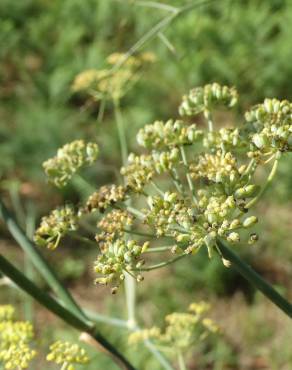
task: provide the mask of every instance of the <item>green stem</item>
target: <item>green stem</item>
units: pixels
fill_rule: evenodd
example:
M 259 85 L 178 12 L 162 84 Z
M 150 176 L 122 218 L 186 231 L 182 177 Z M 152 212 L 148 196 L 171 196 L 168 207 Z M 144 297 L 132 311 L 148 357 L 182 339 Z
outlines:
M 136 230 L 131 230 L 123 229 L 124 232 L 130 234 L 137 235 L 150 238 L 156 238 L 158 237 L 154 234 L 147 233 L 135 231 Z
M 172 246 L 167 246 L 155 247 L 147 249 L 144 253 L 152 253 L 163 252 L 171 250 L 173 248 L 173 244 Z
M 265 184 L 264 185 L 261 189 L 261 190 L 256 197 L 252 199 L 248 204 L 247 202 L 246 208 L 250 208 L 252 206 L 260 199 L 267 189 L 274 178 L 277 170 L 279 162 L 277 158 L 274 162 L 270 173 Z
M 135 314 L 136 292 L 136 282 L 134 278 L 130 274 L 126 273 L 125 276 L 125 290 L 127 306 L 128 318 L 128 323 L 129 327 L 135 327 L 136 323 Z M 123 165 L 126 165 L 128 156 L 128 152 L 126 136 L 125 132 L 124 121 L 120 109 L 120 102 L 118 98 L 113 100 L 114 105 L 114 109 L 116 122 L 118 131 L 118 135 L 120 143 L 121 150 L 122 160 Z
M 99 322 L 113 326 L 119 327 L 123 328 L 128 329 L 128 324 L 126 320 L 124 320 L 117 318 L 111 317 L 94 312 L 85 309 L 85 312 L 90 319 L 95 322 Z
M 120 109 L 120 103 L 118 99 L 114 99 L 113 101 L 114 105 L 114 110 L 116 122 L 120 144 L 122 158 L 122 162 L 124 166 L 127 162 L 128 154 L 127 143 L 123 118 Z
M 35 228 L 35 209 L 32 203 L 29 203 L 27 208 L 26 223 L 26 234 L 28 238 L 32 238 L 34 234 Z M 30 279 L 34 281 L 35 279 L 35 273 L 34 268 L 30 259 L 28 255 L 24 255 L 24 268 L 26 276 Z M 30 296 L 26 298 L 24 307 L 26 320 L 31 321 L 33 321 L 34 316 L 33 311 L 33 301 Z
M 195 191 L 191 177 L 188 171 L 189 167 L 185 151 L 183 146 L 180 146 L 181 158 L 182 156 L 183 163 L 185 167 L 186 172 L 186 176 L 189 187 L 192 194 L 193 199 L 195 203 L 196 204 L 197 204 L 197 200 L 195 196 Z
M 183 356 L 180 350 L 179 350 L 177 354 L 179 367 L 180 370 L 187 370 Z
M 236 270 L 246 279 L 259 290 L 277 306 L 292 319 L 292 305 L 283 297 L 269 284 L 258 274 L 247 264 L 236 255 L 222 240 L 218 240 L 217 242 L 219 250 L 224 258 L 230 261 Z
M 57 296 L 61 298 L 64 304 L 74 313 L 80 318 L 86 319 L 86 318 L 81 309 L 77 304 L 67 289 L 63 285 L 54 272 L 48 264 L 35 246 L 27 237 L 23 231 L 9 212 L 6 208 L 3 202 L 0 199 L 0 216 L 6 224 L 9 231 L 14 238 L 22 248 L 41 275 L 43 276 L 45 280 L 49 285 L 55 292 Z
M 174 263 L 186 256 L 186 254 L 183 254 L 163 262 L 153 265 L 147 267 L 143 267 L 138 269 L 134 268 L 133 271 L 148 271 L 158 269 Z
M 24 291 L 32 297 L 39 303 L 65 322 L 77 330 L 88 333 L 93 339 L 98 342 L 104 351 L 108 354 L 119 364 L 122 369 L 131 370 L 135 370 L 135 368 L 118 352 L 116 348 L 103 337 L 96 328 L 94 324 L 79 317 L 60 304 L 45 292 L 38 287 L 17 269 L 5 258 L 0 253 L 0 271 L 16 284 L 20 289 Z

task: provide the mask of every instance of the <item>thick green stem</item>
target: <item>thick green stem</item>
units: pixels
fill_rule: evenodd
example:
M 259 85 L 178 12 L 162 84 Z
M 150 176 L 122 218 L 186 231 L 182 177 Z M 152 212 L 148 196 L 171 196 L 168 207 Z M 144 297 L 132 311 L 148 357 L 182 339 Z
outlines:
M 54 290 L 56 294 L 71 311 L 80 318 L 86 319 L 86 318 L 79 306 L 78 306 L 69 292 L 63 285 L 54 272 L 48 264 L 35 246 L 27 237 L 21 228 L 6 208 L 3 202 L 0 199 L 0 216 L 5 223 L 6 223 L 7 227 L 11 234 L 21 247 L 39 272 L 52 289 Z
M 222 255 L 225 259 L 230 261 L 233 267 L 246 279 L 259 290 L 277 306 L 292 319 L 292 305 L 283 297 L 269 284 L 258 274 L 247 264 L 242 260 L 222 241 L 218 240 L 217 244 L 220 251 Z
M 31 296 L 39 303 L 72 327 L 80 331 L 88 333 L 91 337 L 97 341 L 103 350 L 109 355 L 119 364 L 121 368 L 128 370 L 135 370 L 135 368 L 125 359 L 123 355 L 118 352 L 115 347 L 104 338 L 98 331 L 93 323 L 84 320 L 79 317 L 64 307 L 44 291 L 39 288 L 31 281 L 11 264 L 7 259 L 0 255 L 0 271 L 22 290 Z

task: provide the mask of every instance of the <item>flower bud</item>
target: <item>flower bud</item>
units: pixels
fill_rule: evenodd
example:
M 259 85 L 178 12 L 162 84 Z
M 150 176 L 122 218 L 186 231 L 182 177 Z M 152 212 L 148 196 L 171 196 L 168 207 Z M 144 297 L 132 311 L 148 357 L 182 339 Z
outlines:
M 240 237 L 238 233 L 234 232 L 230 233 L 227 237 L 227 240 L 232 243 L 236 243 L 240 241 Z
M 247 218 L 243 221 L 243 227 L 247 228 L 253 225 L 258 222 L 258 218 L 255 216 L 251 216 Z

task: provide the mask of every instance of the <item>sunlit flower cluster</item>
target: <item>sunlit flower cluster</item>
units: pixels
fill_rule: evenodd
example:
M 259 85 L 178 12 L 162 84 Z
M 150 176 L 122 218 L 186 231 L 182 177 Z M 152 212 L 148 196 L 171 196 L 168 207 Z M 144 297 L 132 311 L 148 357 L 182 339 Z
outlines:
M 29 364 L 36 354 L 35 350 L 31 349 L 30 344 L 34 337 L 33 326 L 28 322 L 14 321 L 14 308 L 8 305 L 0 306 L 0 363 L 3 363 L 5 369 L 24 369 L 28 368 Z
M 131 153 L 128 158 L 128 165 L 121 168 L 121 174 L 125 177 L 125 182 L 129 188 L 135 192 L 141 192 L 147 183 L 151 181 L 156 173 L 159 174 L 173 169 L 179 162 L 179 152 L 177 148 L 173 148 L 168 151 L 164 151 L 160 152 L 156 151 L 152 151 L 152 153 L 148 155 L 136 155 Z
M 177 146 L 182 145 L 192 144 L 202 138 L 203 134 L 202 130 L 198 130 L 196 124 L 188 125 L 180 120 L 172 121 L 174 120 L 169 120 L 165 123 L 161 121 L 155 121 L 154 124 L 147 125 L 138 132 L 137 139 L 138 144 L 149 149 L 159 149 Z
M 73 92 L 85 92 L 97 99 L 120 99 L 125 94 L 127 90 L 139 80 L 141 68 L 147 68 L 149 64 L 155 62 L 155 55 L 147 52 L 125 58 L 125 54 L 121 53 L 112 53 L 106 60 L 109 66 L 104 69 L 91 69 L 83 71 L 76 76 L 72 86 Z M 118 64 L 120 68 L 115 68 Z
M 247 122 L 252 125 L 254 132 L 250 133 L 251 140 L 257 150 L 262 154 L 272 154 L 278 151 L 283 152 L 292 151 L 292 105 L 288 100 L 281 101 L 274 99 L 265 99 L 264 103 L 256 106 L 251 110 L 246 113 L 245 117 Z
M 235 88 L 231 88 L 227 86 L 222 86 L 217 83 L 206 85 L 203 87 L 198 87 L 191 90 L 188 95 L 184 95 L 182 103 L 179 108 L 180 115 L 192 116 L 202 112 L 209 112 L 217 106 L 225 106 L 226 108 L 230 108 L 234 106 L 237 102 L 238 96 L 237 92 Z
M 44 162 L 43 166 L 47 176 L 50 182 L 59 187 L 65 186 L 71 178 L 81 167 L 90 165 L 94 163 L 98 155 L 98 147 L 96 143 L 86 143 L 82 140 L 77 140 L 65 145 L 59 149 L 56 156 Z
M 92 194 L 87 200 L 84 212 L 90 212 L 98 210 L 102 213 L 108 208 L 115 205 L 118 202 L 124 201 L 127 193 L 127 189 L 123 186 L 114 185 L 103 186 L 97 191 Z
M 116 288 L 125 277 L 125 273 L 131 273 L 138 270 L 144 264 L 144 260 L 139 257 L 149 248 L 149 242 L 145 242 L 141 244 L 134 240 L 129 240 L 117 239 L 103 244 L 103 248 L 101 254 L 98 256 L 94 266 L 95 272 L 103 276 L 96 279 L 96 283 L 101 284 L 106 284 L 110 283 L 114 284 L 113 293 L 116 291 Z M 137 281 L 143 280 L 142 276 L 136 273 L 135 277 Z
M 213 111 L 222 108 L 231 108 L 237 103 L 238 95 L 236 89 L 216 84 L 195 88 L 184 98 L 179 110 L 182 116 L 190 116 L 187 121 L 172 119 L 165 122 L 157 121 L 144 127 L 138 132 L 137 141 L 143 148 L 144 152 L 137 154 L 131 153 L 126 164 L 122 166 L 123 185 L 111 185 L 103 186 L 89 197 L 85 205 L 81 207 L 77 217 L 89 216 L 94 218 L 96 231 L 94 236 L 98 249 L 98 255 L 94 268 L 97 274 L 97 282 L 103 284 L 111 283 L 114 287 L 114 293 L 127 272 L 141 282 L 143 272 L 167 265 L 191 254 L 197 253 L 202 247 L 206 247 L 209 256 L 221 255 L 218 240 L 234 244 L 253 244 L 258 240 L 258 236 L 253 230 L 249 231 L 258 221 L 257 217 L 251 213 L 251 208 L 259 198 L 265 188 L 265 181 L 260 185 L 256 175 L 258 167 L 274 160 L 268 183 L 274 175 L 278 161 L 283 152 L 291 150 L 291 102 L 266 99 L 263 104 L 256 106 L 246 113 L 245 121 L 235 127 L 215 127 Z M 55 242 L 63 233 L 56 228 L 53 233 L 41 238 L 41 244 L 50 243 L 54 246 Z M 149 264 L 146 257 L 154 251 L 163 251 L 163 254 L 155 253 L 163 259 L 156 264 Z M 193 122 L 195 115 L 202 113 L 206 125 Z M 222 258 L 224 265 L 229 266 L 229 262 Z M 70 223 L 66 231 L 72 227 Z
M 89 362 L 89 358 L 84 348 L 81 348 L 78 344 L 74 343 L 68 342 L 57 341 L 50 346 L 50 351 L 47 357 L 47 361 L 54 362 L 57 364 L 62 365 L 62 370 L 74 370 L 76 369 L 75 365 L 86 364 Z
M 34 239 L 37 245 L 42 246 L 46 246 L 50 249 L 54 249 L 58 246 L 61 239 L 66 234 L 71 231 L 75 231 L 78 226 L 78 218 L 72 206 L 66 204 L 66 206 L 56 209 L 51 212 L 49 216 L 44 216 L 39 227 L 35 233 Z
M 189 313 L 181 313 L 175 312 L 166 316 L 165 319 L 165 327 L 162 329 L 155 327 L 148 329 L 137 331 L 129 335 L 129 344 L 136 344 L 147 339 L 151 339 L 158 344 L 161 349 L 166 349 L 171 348 L 175 354 L 175 350 L 185 351 L 189 349 L 200 341 L 205 340 L 208 336 L 219 332 L 219 328 L 214 321 L 206 316 L 206 314 L 209 309 L 209 305 L 204 302 L 197 303 L 192 303 L 189 307 Z

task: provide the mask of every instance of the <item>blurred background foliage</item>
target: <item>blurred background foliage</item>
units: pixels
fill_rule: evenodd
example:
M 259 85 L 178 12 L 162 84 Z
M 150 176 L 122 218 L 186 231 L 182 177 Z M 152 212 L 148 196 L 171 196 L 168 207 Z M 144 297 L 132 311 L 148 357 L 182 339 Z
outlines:
M 0 166 L 1 188 L 22 224 L 26 224 L 29 217 L 36 218 L 64 200 L 78 201 L 88 190 L 80 177 L 61 192 L 47 185 L 41 166 L 42 162 L 54 154 L 57 148 L 68 142 L 78 138 L 97 140 L 101 147 L 101 155 L 95 167 L 86 173 L 92 185 L 96 186 L 115 180 L 120 163 L 120 154 L 112 105 L 107 103 L 102 122 L 96 122 L 100 104 L 81 95 L 73 94 L 71 88 L 74 77 L 81 71 L 91 68 L 104 69 L 107 56 L 114 52 L 126 52 L 161 20 L 170 14 L 166 10 L 147 7 L 147 1 L 81 0 L 0 0 Z M 122 100 L 122 108 L 130 149 L 136 149 L 135 136 L 138 128 L 157 119 L 164 119 L 177 116 L 177 107 L 183 94 L 193 87 L 214 81 L 236 86 L 241 97 L 238 113 L 267 97 L 292 99 L 292 53 L 291 40 L 292 2 L 288 0 L 222 0 L 208 2 L 177 17 L 162 33 L 145 44 L 142 50 L 153 52 L 157 60 Z M 194 362 L 190 356 L 189 369 L 290 369 L 292 361 L 291 346 L 291 332 L 285 318 L 231 269 L 225 269 L 217 259 L 210 260 L 202 253 L 168 269 L 150 274 L 144 283 L 139 286 L 139 309 L 141 322 L 149 326 L 154 322 L 161 322 L 163 315 L 175 310 L 184 310 L 191 300 L 209 299 L 214 307 L 214 315 L 226 332 L 226 337 L 212 348 L 205 348 L 203 356 L 196 354 Z M 292 259 L 291 230 L 291 215 L 292 181 L 291 158 L 287 157 L 282 163 L 276 180 L 257 209 L 260 220 L 258 228 L 261 239 L 257 246 L 248 249 L 242 246 L 240 252 L 261 274 L 291 297 L 291 265 Z M 47 257 L 57 266 L 60 275 L 86 306 L 119 315 L 124 308 L 123 296 L 110 297 L 107 291 L 93 286 L 91 268 L 96 250 L 67 244 L 63 250 Z M 38 309 L 36 319 L 40 332 L 49 338 L 74 335 L 49 316 L 55 328 L 41 327 L 46 314 Z M 140 369 L 159 370 L 145 350 L 126 349 Z M 22 256 L 3 230 L 1 249 L 22 266 Z M 0 301 L 20 301 L 19 293 L 1 287 Z M 126 334 L 104 328 L 112 338 L 125 348 Z M 105 356 L 97 355 L 100 368 L 111 368 Z M 164 2 L 173 6 L 181 6 L 187 3 L 181 0 Z M 222 116 L 222 124 L 231 117 Z M 63 253 L 61 262 L 58 253 Z

